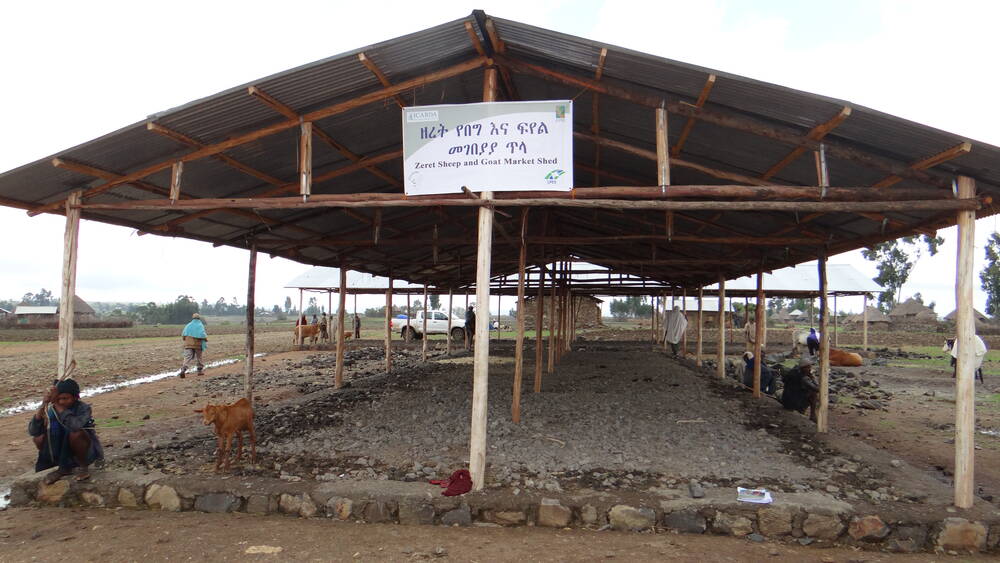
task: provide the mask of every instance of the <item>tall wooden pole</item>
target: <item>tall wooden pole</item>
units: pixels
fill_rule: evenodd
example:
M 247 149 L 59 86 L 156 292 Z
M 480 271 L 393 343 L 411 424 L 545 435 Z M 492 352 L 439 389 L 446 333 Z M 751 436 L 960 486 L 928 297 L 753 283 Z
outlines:
M 78 206 L 82 200 L 81 193 L 77 191 L 70 194 L 66 202 L 66 223 L 64 237 L 64 250 L 61 295 L 59 307 L 59 339 L 57 365 L 57 378 L 61 380 L 66 378 L 72 374 L 74 362 L 74 312 L 75 288 L 77 264 L 79 227 L 81 210 Z
M 726 310 L 725 305 L 725 278 L 720 272 L 718 284 L 719 289 L 718 292 L 718 320 L 717 365 L 717 374 L 719 378 L 725 378 L 726 374 L 725 367 L 725 353 L 726 337 L 725 314 Z
M 386 295 L 385 318 L 385 332 L 384 336 L 385 350 L 385 369 L 386 373 L 390 373 L 392 368 L 391 343 L 392 331 L 391 321 L 392 317 L 392 304 L 393 280 L 390 276 Z
M 957 213 L 958 235 L 958 252 L 956 272 L 956 347 L 957 345 L 955 435 L 955 505 L 960 508 L 971 508 L 974 501 L 975 378 L 975 328 L 973 314 L 973 261 L 975 226 L 975 211 Z M 958 198 L 975 198 L 976 187 L 973 178 L 959 176 L 958 181 Z
M 297 326 L 304 315 L 303 300 L 303 290 L 304 289 L 300 288 L 299 313 L 299 318 L 295 321 Z M 304 343 L 304 339 L 302 331 L 297 331 L 298 335 L 298 346 L 301 347 Z
M 698 294 L 698 319 L 696 345 L 696 366 L 701 367 L 703 363 L 702 359 L 703 349 L 703 317 L 704 313 L 703 306 L 703 287 L 699 287 Z
M 489 302 L 493 220 L 493 209 L 482 206 L 478 212 L 478 238 L 476 284 L 477 305 L 483 312 L 476 316 L 476 332 L 479 336 L 474 343 L 474 364 L 472 409 L 470 435 L 470 471 L 474 490 L 482 490 L 484 486 L 486 458 L 486 442 L 488 391 L 489 323 Z M 487 68 L 484 74 L 484 102 L 496 101 L 497 89 L 497 68 Z M 492 200 L 492 192 L 484 191 L 480 197 L 484 200 Z
M 450 356 L 452 352 L 452 333 L 453 299 L 453 290 L 449 288 L 448 298 L 447 325 L 446 343 L 447 355 Z
M 764 305 L 763 276 L 763 270 L 762 268 L 757 271 L 756 288 L 755 331 L 754 344 L 753 397 L 758 398 L 762 397 L 761 388 L 761 376 L 763 357 L 762 358 L 763 320 Z
M 544 266 L 539 268 L 539 274 L 538 287 L 536 299 L 536 315 L 535 328 L 536 332 L 535 343 L 536 347 L 535 352 L 535 367 L 534 392 L 538 394 L 541 390 L 543 356 L 544 340 L 543 335 L 545 271 Z
M 863 297 L 863 343 L 862 343 L 864 351 L 868 351 L 868 294 L 864 294 Z
M 526 315 L 524 298 L 525 291 L 526 246 L 525 241 L 527 226 L 526 220 L 528 209 L 522 210 L 521 223 L 521 233 L 518 269 L 519 275 L 518 279 L 517 302 L 516 308 L 517 312 L 517 329 L 515 351 L 515 366 L 512 401 L 512 419 L 514 423 L 520 423 L 520 406 L 523 372 L 523 353 L 525 322 Z
M 427 332 L 427 319 L 429 314 L 428 301 L 428 293 L 427 284 L 424 284 L 423 290 L 423 307 L 422 334 L 423 335 L 422 342 L 421 360 L 425 362 L 427 361 L 429 336 Z
M 552 292 L 549 296 L 549 363 L 546 372 L 551 373 L 555 369 L 556 357 L 556 267 L 556 263 L 553 261 L 551 270 L 552 280 Z
M 650 335 L 651 339 L 654 344 L 658 342 L 658 332 L 657 328 L 658 314 L 658 305 L 657 296 L 653 295 L 651 298 L 651 331 Z
M 337 335 L 336 364 L 335 373 L 335 383 L 334 387 L 337 389 L 341 388 L 343 384 L 345 341 L 345 317 L 347 286 L 347 270 L 342 264 L 339 268 L 339 293 L 338 298 Z
M 687 334 L 687 330 L 685 330 L 682 336 L 681 353 L 682 357 L 687 358 L 687 345 L 688 339 Z M 682 289 L 682 314 L 687 318 L 687 302 L 686 287 Z
M 820 381 L 819 408 L 817 414 L 817 432 L 828 432 L 829 374 L 829 346 L 830 340 L 828 332 L 828 302 L 827 295 L 826 254 L 822 251 L 818 260 L 820 303 L 820 319 L 819 323 L 820 341 L 820 356 L 819 377 Z
M 839 333 L 838 326 L 839 328 L 838 317 L 838 297 L 836 292 L 833 297 L 833 301 L 834 305 L 833 310 L 833 341 L 834 347 L 839 347 Z
M 255 344 L 255 278 L 257 258 L 257 250 L 256 243 L 252 242 L 250 246 L 248 273 L 246 327 L 246 342 L 245 349 L 246 357 L 244 379 L 245 398 L 253 405 L 253 379 Z

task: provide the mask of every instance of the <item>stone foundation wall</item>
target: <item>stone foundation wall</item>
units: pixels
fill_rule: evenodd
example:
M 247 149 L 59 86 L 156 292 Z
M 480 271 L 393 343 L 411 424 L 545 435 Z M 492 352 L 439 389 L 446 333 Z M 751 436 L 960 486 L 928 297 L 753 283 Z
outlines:
M 140 473 L 101 471 L 85 483 L 63 480 L 46 486 L 37 474 L 26 475 L 11 484 L 11 505 L 45 504 L 72 507 L 108 507 L 176 511 L 275 513 L 307 518 L 319 517 L 358 522 L 469 526 L 473 524 L 503 526 L 531 525 L 561 528 L 569 526 L 632 531 L 670 531 L 738 536 L 754 541 L 774 540 L 821 546 L 834 543 L 895 552 L 937 551 L 954 554 L 997 549 L 1000 538 L 1000 518 L 974 520 L 959 518 L 896 521 L 873 513 L 859 513 L 851 505 L 816 492 L 779 494 L 772 505 L 737 503 L 733 489 L 697 487 L 699 498 L 691 498 L 690 489 L 658 489 L 655 494 L 635 492 L 620 498 L 606 492 L 588 491 L 571 495 L 490 489 L 457 497 L 441 497 L 441 488 L 424 483 L 392 481 L 287 482 L 258 478 L 175 477 L 156 472 Z

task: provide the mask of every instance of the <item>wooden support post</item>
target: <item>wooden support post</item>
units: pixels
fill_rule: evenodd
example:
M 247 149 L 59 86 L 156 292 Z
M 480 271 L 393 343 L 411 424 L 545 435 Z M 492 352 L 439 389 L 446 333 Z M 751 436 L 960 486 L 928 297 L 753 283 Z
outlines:
M 955 398 L 956 402 L 955 419 L 955 485 L 954 496 L 955 506 L 959 508 L 971 508 L 974 502 L 975 394 L 975 328 L 973 316 L 973 257 L 976 213 L 972 210 L 957 213 L 958 237 L 958 251 L 956 279 L 956 334 L 957 358 Z M 976 185 L 972 178 L 960 176 L 958 180 L 958 197 L 975 198 Z
M 651 298 L 651 339 L 654 344 L 658 342 L 659 335 L 658 332 L 658 324 L 659 316 L 658 311 L 659 305 L 657 296 L 653 295 Z
M 335 371 L 335 389 L 341 388 L 343 384 L 345 344 L 346 344 L 344 331 L 345 325 L 345 317 L 347 286 L 347 271 L 342 264 L 339 268 L 339 292 L 338 299 L 337 332 L 336 364 Z
M 172 201 L 177 201 L 180 197 L 181 180 L 183 169 L 183 161 L 173 163 L 171 170 L 171 182 L 169 192 L 169 199 Z
M 449 288 L 448 296 L 447 327 L 446 343 L 447 353 L 449 357 L 452 353 L 452 333 L 453 299 L 453 290 Z
M 406 305 L 407 309 L 406 316 L 407 314 L 406 325 L 408 328 L 405 334 L 408 334 L 412 336 L 413 332 L 412 319 L 411 296 L 410 292 L 408 290 L 406 293 Z M 405 349 L 409 350 L 409 346 L 405 346 Z
M 549 298 L 549 362 L 547 372 L 550 373 L 555 369 L 556 355 L 556 270 L 555 272 L 556 265 L 552 263 L 552 292 Z
M 423 362 L 427 362 L 429 336 L 427 330 L 427 319 L 429 314 L 428 301 L 428 293 L 427 284 L 424 284 L 423 291 L 423 309 L 422 332 L 423 337 L 422 340 L 421 359 Z
M 764 315 L 763 316 L 764 305 L 763 274 L 762 268 L 757 271 L 756 290 L 755 327 L 754 346 L 753 395 L 756 399 L 762 397 L 761 386 L 761 374 L 763 358 L 762 356 L 763 348 L 762 344 Z
M 663 337 L 662 343 L 664 352 L 666 352 L 669 346 L 669 344 L 666 338 L 665 333 L 667 322 L 667 315 L 670 309 L 668 309 L 669 305 L 666 296 L 665 291 L 661 299 L 662 303 L 662 326 L 660 333 Z M 670 301 L 672 304 L 673 298 L 672 294 Z
M 725 378 L 726 374 L 725 367 L 725 348 L 726 342 L 725 309 L 725 278 L 720 272 L 718 284 L 718 320 L 717 365 L 717 374 L 719 378 Z
M 668 132 L 668 118 L 665 103 L 656 109 L 656 133 L 658 185 L 665 190 L 666 186 L 670 185 L 670 174 Z
M 472 344 L 470 341 L 470 331 L 469 327 L 465 327 L 464 333 L 464 337 L 465 349 L 468 350 L 471 348 Z M 466 315 L 468 314 L 469 302 L 469 294 L 465 292 L 465 306 L 464 310 Z M 473 325 L 472 329 L 476 328 Z
M 299 150 L 299 167 L 300 193 L 305 201 L 311 193 L 312 173 L 312 122 L 301 122 Z
M 476 315 L 476 332 L 479 336 L 474 343 L 474 357 L 473 390 L 470 435 L 470 456 L 469 469 L 473 484 L 473 490 L 482 490 L 485 483 L 487 414 L 488 400 L 489 314 L 489 302 L 493 220 L 493 209 L 486 207 L 480 207 L 478 213 L 478 237 L 476 283 L 476 296 L 478 308 L 485 313 Z M 487 68 L 484 73 L 484 102 L 496 101 L 497 89 L 497 68 Z M 485 191 L 481 193 L 481 199 L 488 201 L 493 199 L 493 192 Z
M 681 350 L 681 354 L 685 359 L 687 356 L 687 330 L 685 330 L 682 336 Z M 686 287 L 682 289 L 682 313 L 686 319 L 687 317 L 687 310 L 686 291 Z
M 328 297 L 328 302 L 326 310 L 327 314 L 328 324 L 327 328 L 328 336 L 332 331 L 332 291 L 328 289 L 327 291 Z M 356 296 L 355 294 L 355 304 L 356 302 Z
M 868 351 L 868 294 L 864 294 L 863 299 L 863 339 L 862 346 L 864 351 Z
M 246 342 L 245 351 L 246 357 L 244 379 L 245 398 L 253 405 L 253 379 L 255 344 L 255 278 L 257 258 L 256 242 L 250 244 L 250 252 L 248 272 L 246 327 Z
M 65 214 L 66 218 L 61 295 L 59 307 L 59 339 L 57 365 L 57 379 L 62 380 L 71 376 L 75 366 L 74 353 L 74 305 L 78 250 L 78 239 L 81 210 L 78 206 L 82 200 L 81 192 L 77 191 L 71 193 L 66 201 Z
M 502 303 L 501 299 L 502 297 L 499 293 L 497 297 L 498 303 L 497 328 L 497 333 L 496 338 L 499 343 L 501 336 L 501 331 L 500 324 L 501 326 Z
M 522 223 L 518 269 L 519 274 L 518 278 L 517 301 L 517 329 L 515 351 L 515 365 L 512 401 L 512 419 L 514 423 L 520 423 L 520 406 L 523 372 L 523 352 L 525 321 L 526 314 L 524 297 L 525 291 L 526 248 L 525 241 L 527 208 L 522 211 Z
M 701 367 L 703 363 L 702 359 L 703 349 L 703 317 L 704 313 L 703 304 L 703 287 L 699 287 L 698 294 L 698 318 L 696 344 L 696 366 Z
M 831 340 L 828 333 L 828 312 L 826 262 L 827 258 L 824 250 L 818 258 L 820 310 L 819 331 L 821 336 L 820 340 L 819 391 L 819 406 L 817 414 L 817 431 L 826 433 L 829 429 L 828 418 L 829 386 L 829 349 Z
M 300 288 L 299 313 L 298 317 L 296 321 L 296 325 L 298 325 L 300 320 L 304 317 L 303 300 L 303 290 L 304 289 Z M 304 338 L 299 334 L 297 346 L 301 347 L 304 342 Z
M 833 299 L 834 304 L 833 311 L 833 343 L 834 347 L 839 347 L 839 341 L 838 302 L 838 298 L 837 294 L 834 294 Z
M 392 331 L 391 321 L 392 317 L 392 305 L 393 279 L 389 278 L 388 288 L 386 292 L 385 321 L 385 332 L 384 336 L 385 350 L 385 369 L 386 373 L 390 373 L 392 368 L 391 343 Z
M 536 299 L 535 343 L 536 347 L 535 352 L 535 367 L 534 392 L 538 394 L 541 390 L 543 356 L 544 340 L 543 336 L 544 320 L 544 297 L 545 275 L 544 267 L 540 267 L 539 272 L 538 289 Z

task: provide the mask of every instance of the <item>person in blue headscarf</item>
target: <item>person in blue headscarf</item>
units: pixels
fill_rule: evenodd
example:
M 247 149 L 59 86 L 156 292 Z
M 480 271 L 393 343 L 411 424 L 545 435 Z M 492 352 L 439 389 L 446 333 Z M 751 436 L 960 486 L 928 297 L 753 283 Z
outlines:
M 51 484 L 66 476 L 76 473 L 76 479 L 82 481 L 90 478 L 89 465 L 103 459 L 103 449 L 95 431 L 95 426 L 90 405 L 79 400 L 80 387 L 72 378 L 59 381 L 42 397 L 42 403 L 29 422 L 28 431 L 38 449 L 35 472 L 55 467 L 59 469 L 45 477 L 45 483 Z
M 184 328 L 182 332 L 183 346 L 183 362 L 179 374 L 179 378 L 184 378 L 188 367 L 191 362 L 196 361 L 197 375 L 203 375 L 204 365 L 202 361 L 202 353 L 207 347 L 207 335 L 205 327 L 198 313 L 194 313 L 191 320 Z

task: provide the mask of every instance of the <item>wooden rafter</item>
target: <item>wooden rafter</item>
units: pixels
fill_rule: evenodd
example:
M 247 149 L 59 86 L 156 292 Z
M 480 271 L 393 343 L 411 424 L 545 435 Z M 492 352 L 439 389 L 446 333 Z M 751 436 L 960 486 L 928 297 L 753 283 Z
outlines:
M 301 117 L 295 110 L 255 86 L 248 87 L 248 93 L 253 96 L 284 116 L 291 119 L 297 119 Z M 352 151 L 331 136 L 314 122 L 311 133 L 353 162 L 358 163 L 364 160 L 364 157 Z M 364 169 L 395 187 L 402 188 L 400 181 L 373 165 L 367 165 Z
M 475 30 L 472 23 L 467 21 L 463 24 L 470 38 L 470 40 L 478 54 L 483 57 L 486 57 L 486 52 L 480 40 L 478 35 Z
M 822 139 L 845 120 L 851 114 L 852 110 L 849 106 L 845 106 L 834 116 L 825 122 L 814 127 L 806 136 L 808 140 L 816 142 Z M 798 146 L 787 155 L 761 175 L 761 179 L 766 180 L 772 177 L 806 152 L 807 148 L 804 146 Z
M 689 116 L 682 129 L 677 141 L 671 151 L 671 157 L 677 157 L 680 153 L 696 121 L 696 116 Z M 716 75 L 710 74 L 707 78 L 705 83 L 694 105 L 694 107 L 700 110 L 705 104 L 712 89 L 716 81 Z
M 820 142 L 811 140 L 793 128 L 773 125 L 749 117 L 728 112 L 693 107 L 679 102 L 668 102 L 665 107 L 672 113 L 684 116 L 695 116 L 701 121 L 753 134 L 795 146 L 804 146 L 809 150 L 818 150 Z M 515 71 L 540 77 L 544 79 L 600 92 L 651 108 L 661 107 L 662 97 L 634 91 L 629 88 L 567 74 L 501 54 L 496 54 L 497 61 Z M 858 163 L 869 168 L 882 171 L 943 189 L 951 189 L 950 183 L 920 171 L 908 167 L 902 163 L 834 142 L 826 142 L 826 151 L 830 156 Z
M 498 53 L 502 54 L 506 52 L 506 45 L 499 36 L 494 23 L 492 19 L 487 19 L 485 22 L 487 37 L 495 54 Z M 499 72 L 503 83 L 511 100 L 519 100 L 520 97 L 513 83 L 510 72 L 504 65 L 498 65 Z
M 392 83 L 376 64 L 362 51 L 358 56 L 359 61 L 375 76 L 384 87 L 388 88 L 392 86 Z M 393 97 L 400 108 L 406 107 L 407 104 L 399 94 L 395 94 Z
M 963 142 L 959 144 L 934 155 L 910 164 L 909 168 L 915 171 L 921 171 L 938 165 L 942 163 L 971 152 L 972 144 L 968 142 Z M 891 186 L 905 179 L 898 175 L 890 175 L 874 184 L 873 187 L 881 188 Z
M 299 126 L 299 120 L 288 119 L 205 147 L 178 157 L 163 160 L 98 186 L 87 189 L 83 194 L 84 199 L 91 197 L 109 190 L 119 185 L 130 183 L 170 167 L 176 162 L 198 160 L 291 128 Z M 486 61 L 480 57 L 402 82 L 390 88 L 385 88 L 364 94 L 352 99 L 316 110 L 302 116 L 304 121 L 315 121 L 351 110 L 413 88 L 459 75 L 482 66 Z M 38 207 L 29 212 L 29 216 L 49 212 L 64 206 L 65 200 L 59 200 Z M 314 181 L 319 182 L 318 177 Z
M 600 94 L 596 92 L 592 92 L 592 117 L 591 132 L 596 138 L 600 138 Z M 599 143 L 595 143 L 593 171 L 594 169 L 594 187 L 599 186 L 601 175 L 600 168 L 601 146 Z M 608 52 L 606 48 L 602 48 L 599 57 L 595 74 L 595 81 L 601 81 Z

